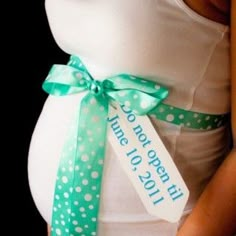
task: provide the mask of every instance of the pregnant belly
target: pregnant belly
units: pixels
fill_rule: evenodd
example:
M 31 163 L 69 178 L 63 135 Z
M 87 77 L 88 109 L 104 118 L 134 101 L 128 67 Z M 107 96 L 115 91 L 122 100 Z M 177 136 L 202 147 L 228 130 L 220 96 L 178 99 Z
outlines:
M 39 118 L 32 137 L 29 152 L 28 170 L 29 182 L 33 198 L 39 211 L 47 223 L 50 223 L 53 204 L 53 199 L 57 170 L 63 146 L 74 117 L 78 111 L 80 102 L 84 94 L 77 94 L 64 97 L 55 97 L 49 96 L 46 102 Z M 215 170 L 220 159 L 225 156 L 228 149 L 228 137 L 226 127 L 222 127 L 216 130 L 203 132 L 190 130 L 183 130 L 179 127 L 174 126 L 167 123 L 155 120 L 155 126 L 170 153 L 174 159 L 180 171 L 190 190 L 190 198 L 185 210 L 184 214 L 190 211 L 208 180 Z M 103 226 L 109 224 L 131 223 L 138 222 L 147 223 L 160 221 L 161 220 L 148 214 L 134 188 L 125 173 L 121 167 L 117 157 L 111 147 L 108 139 L 107 144 L 104 167 L 99 221 Z
M 64 97 L 55 97 L 49 96 L 46 102 L 39 118 L 32 137 L 29 153 L 28 170 L 29 182 L 32 195 L 38 209 L 45 220 L 50 224 L 53 204 L 54 187 L 56 179 L 57 170 L 64 142 L 65 142 L 69 128 L 72 123 L 74 115 L 76 115 L 82 95 L 81 94 Z M 100 214 L 100 222 L 125 222 L 158 220 L 158 218 L 149 215 L 145 209 L 134 188 L 120 165 L 119 161 L 111 147 L 108 139 L 107 143 L 104 168 L 102 188 Z

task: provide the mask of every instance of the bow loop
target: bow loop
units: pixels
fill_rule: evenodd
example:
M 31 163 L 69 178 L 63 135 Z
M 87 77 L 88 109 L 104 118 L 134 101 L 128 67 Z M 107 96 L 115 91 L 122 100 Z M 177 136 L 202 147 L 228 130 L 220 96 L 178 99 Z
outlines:
M 139 77 L 131 75 L 125 74 L 121 74 L 116 76 L 108 78 L 104 82 L 104 87 L 106 87 L 106 94 L 111 98 L 119 103 L 119 104 L 127 106 L 137 114 L 140 115 L 144 115 L 151 111 L 154 108 L 160 104 L 168 95 L 168 89 L 152 81 L 145 80 Z
M 67 65 L 53 65 L 47 77 L 42 86 L 44 90 L 48 93 L 52 95 L 63 96 L 78 93 L 87 89 L 88 85 L 87 81 L 92 80 L 92 79 L 89 74 L 83 71 L 71 66 Z

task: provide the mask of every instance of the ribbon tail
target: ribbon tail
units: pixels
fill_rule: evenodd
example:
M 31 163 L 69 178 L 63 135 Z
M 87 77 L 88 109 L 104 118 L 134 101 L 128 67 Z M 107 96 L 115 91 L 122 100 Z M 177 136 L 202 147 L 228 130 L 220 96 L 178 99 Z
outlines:
M 78 130 L 78 126 L 75 122 L 71 127 L 69 131 L 68 136 L 64 145 L 61 157 L 60 156 L 59 166 L 57 171 L 57 175 L 54 193 L 53 207 L 51 225 L 51 236 L 55 236 L 62 235 L 69 236 L 69 228 L 67 227 L 71 220 L 72 211 L 71 208 L 72 204 L 76 204 L 71 202 L 71 197 L 73 193 L 73 188 L 72 184 L 74 181 L 75 175 L 78 175 L 78 166 L 75 165 L 75 162 L 77 150 L 77 142 L 76 142 Z
M 56 236 L 61 235 L 66 236 L 73 235 L 77 236 L 82 235 L 97 235 L 97 221 L 98 217 L 103 167 L 105 152 L 106 133 L 107 125 L 106 123 L 108 111 L 108 103 L 107 99 L 104 99 L 103 95 L 95 96 L 92 94 L 87 94 L 81 102 L 78 121 L 77 125 L 65 146 L 64 153 L 61 159 L 58 172 L 54 198 L 54 207 L 52 219 L 52 236 Z

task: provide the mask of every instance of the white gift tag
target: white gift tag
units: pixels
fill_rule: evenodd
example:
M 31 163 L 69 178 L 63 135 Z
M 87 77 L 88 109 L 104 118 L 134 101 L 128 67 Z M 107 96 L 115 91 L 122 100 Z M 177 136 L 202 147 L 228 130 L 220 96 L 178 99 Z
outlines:
M 181 216 L 189 196 L 189 191 L 182 178 L 171 157 L 149 119 L 147 116 L 139 116 L 135 114 L 128 108 L 124 106 L 117 106 L 117 108 L 110 107 L 110 110 L 108 120 L 108 134 L 109 140 L 123 168 L 127 174 L 147 210 L 150 214 L 171 222 L 177 222 Z

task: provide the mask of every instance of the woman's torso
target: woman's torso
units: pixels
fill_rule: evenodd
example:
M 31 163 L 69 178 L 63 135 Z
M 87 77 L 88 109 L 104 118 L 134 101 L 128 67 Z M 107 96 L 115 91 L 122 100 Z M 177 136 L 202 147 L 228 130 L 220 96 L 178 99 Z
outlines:
M 94 78 L 99 79 L 122 72 L 138 75 L 153 80 L 157 80 L 170 88 L 170 95 L 166 102 L 178 107 L 203 112 L 217 114 L 228 112 L 230 108 L 229 99 L 229 50 L 228 27 L 222 24 L 214 22 L 196 13 L 181 0 L 101 0 L 97 1 L 61 0 L 47 0 L 46 6 L 49 22 L 55 39 L 60 47 L 69 54 L 74 54 L 80 57 Z M 29 181 L 34 199 L 43 217 L 50 222 L 56 172 L 61 149 L 63 145 L 70 120 L 74 113 L 82 95 L 79 94 L 63 98 L 48 97 L 32 137 L 29 155 Z M 212 131 L 199 131 L 181 128 L 155 119 L 155 127 L 161 136 L 184 178 L 190 190 L 190 198 L 186 208 L 186 212 L 192 208 L 205 185 L 216 169 L 228 150 L 229 138 L 226 126 Z M 149 216 L 143 206 L 136 193 L 124 174 L 110 145 L 108 143 L 104 172 L 103 191 L 101 203 L 100 221 L 115 228 L 117 223 L 155 222 L 156 218 Z

